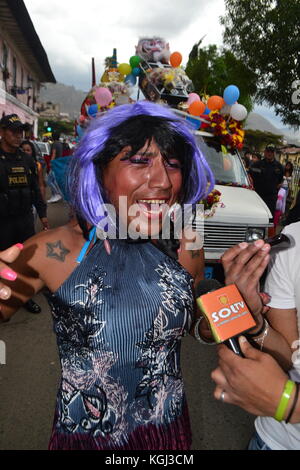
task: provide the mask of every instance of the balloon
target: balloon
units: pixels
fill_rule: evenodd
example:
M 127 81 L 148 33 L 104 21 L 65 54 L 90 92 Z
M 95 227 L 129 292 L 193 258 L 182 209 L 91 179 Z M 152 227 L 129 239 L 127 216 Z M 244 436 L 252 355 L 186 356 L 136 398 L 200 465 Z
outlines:
M 191 103 L 188 109 L 189 113 L 195 116 L 199 116 L 204 113 L 205 108 L 205 104 L 201 101 L 193 101 L 195 102 Z
M 133 69 L 137 67 L 139 67 L 140 61 L 141 63 L 141 58 L 139 56 L 135 55 L 136 56 L 132 56 L 129 61 L 130 65 L 132 68 Z
M 207 107 L 211 110 L 219 110 L 223 107 L 225 103 L 223 98 L 217 95 L 214 95 L 209 98 L 207 102 Z
M 135 85 L 137 80 L 136 76 L 132 75 L 134 74 L 131 74 L 127 75 L 127 76 L 125 80 L 125 83 L 129 84 L 134 86 Z
M 98 106 L 97 104 L 93 104 L 88 107 L 88 115 L 91 117 L 96 117 L 96 116 L 98 112 Z
M 141 71 L 142 70 L 138 67 L 136 67 L 132 69 L 132 75 L 137 76 L 139 76 Z
M 240 121 L 244 120 L 247 116 L 247 109 L 242 105 L 238 103 L 235 103 L 231 108 L 231 117 L 236 120 Z
M 111 93 L 109 89 L 104 87 L 100 87 L 96 89 L 95 94 L 95 99 L 97 103 L 101 106 L 108 106 L 111 102 L 113 98 Z
M 194 93 L 190 93 L 188 96 L 187 104 L 189 105 L 195 101 L 200 101 L 200 96 L 198 94 Z
M 182 57 L 181 53 L 177 52 L 173 52 L 170 56 L 170 63 L 174 68 L 179 67 L 182 61 Z
M 126 63 L 123 63 L 118 66 L 118 70 L 120 73 L 121 74 L 126 76 L 127 75 L 131 74 L 132 69 L 130 65 Z
M 190 117 L 186 117 L 186 120 L 190 123 L 191 127 L 195 130 L 199 129 L 200 125 L 201 125 L 201 121 L 200 121 L 196 119 L 194 119 Z
M 206 107 L 204 112 L 202 113 L 207 116 L 209 113 L 210 115 L 211 110 L 207 107 Z
M 237 86 L 233 85 L 230 85 L 226 87 L 224 91 L 223 96 L 224 99 L 226 104 L 231 105 L 233 105 L 239 99 L 240 93 L 239 89 Z

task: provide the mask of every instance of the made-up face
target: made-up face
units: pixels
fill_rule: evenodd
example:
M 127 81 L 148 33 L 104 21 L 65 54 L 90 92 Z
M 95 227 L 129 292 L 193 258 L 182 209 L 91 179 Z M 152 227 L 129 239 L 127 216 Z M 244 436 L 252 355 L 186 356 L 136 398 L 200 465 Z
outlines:
M 155 237 L 161 230 L 163 222 L 168 212 L 168 208 L 172 206 L 177 200 L 180 194 L 182 183 L 182 178 L 181 163 L 170 155 L 168 159 L 164 158 L 154 140 L 150 144 L 146 143 L 136 154 L 130 157 L 130 147 L 126 147 L 104 168 L 102 179 L 103 185 L 109 202 L 114 205 L 116 211 L 125 226 L 129 228 L 135 224 L 138 217 L 139 225 L 139 232 L 144 235 Z M 126 196 L 126 211 L 120 210 L 119 206 L 120 196 Z
M 16 149 L 20 147 L 23 137 L 23 130 L 21 129 L 14 130 L 8 129 L 1 129 L 0 136 L 1 134 L 1 144 L 4 151 L 11 152 L 13 153 Z

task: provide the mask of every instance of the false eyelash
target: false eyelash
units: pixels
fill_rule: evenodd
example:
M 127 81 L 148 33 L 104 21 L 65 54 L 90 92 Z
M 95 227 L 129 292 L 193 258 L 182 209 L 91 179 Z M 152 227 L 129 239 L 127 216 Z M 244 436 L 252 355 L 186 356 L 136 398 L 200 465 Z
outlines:
M 120 161 L 124 161 L 129 159 L 131 156 L 131 155 L 130 151 L 126 153 L 120 160 Z

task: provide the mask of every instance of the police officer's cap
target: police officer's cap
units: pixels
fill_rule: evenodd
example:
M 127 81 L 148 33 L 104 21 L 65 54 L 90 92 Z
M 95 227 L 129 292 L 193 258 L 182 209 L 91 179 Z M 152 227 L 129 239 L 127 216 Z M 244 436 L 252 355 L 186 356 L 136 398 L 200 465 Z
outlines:
M 17 130 L 23 130 L 25 131 L 30 129 L 30 125 L 27 123 L 23 124 L 17 114 L 11 114 L 9 115 L 5 115 L 0 121 L 0 128 L 6 129 Z
M 272 144 L 268 144 L 265 149 L 265 151 L 275 152 L 275 146 Z

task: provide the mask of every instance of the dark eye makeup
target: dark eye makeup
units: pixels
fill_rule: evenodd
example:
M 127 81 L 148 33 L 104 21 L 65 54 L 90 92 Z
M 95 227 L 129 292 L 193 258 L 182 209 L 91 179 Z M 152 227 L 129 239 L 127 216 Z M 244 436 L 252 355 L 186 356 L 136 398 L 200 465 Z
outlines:
M 120 159 L 120 161 L 130 161 L 130 163 L 137 164 L 147 164 L 151 163 L 152 159 L 151 157 L 141 154 L 142 155 L 136 154 L 130 157 L 130 152 L 129 152 Z M 181 163 L 176 159 L 170 159 L 164 158 L 165 164 L 167 166 L 171 168 L 178 169 L 182 168 L 181 167 Z

